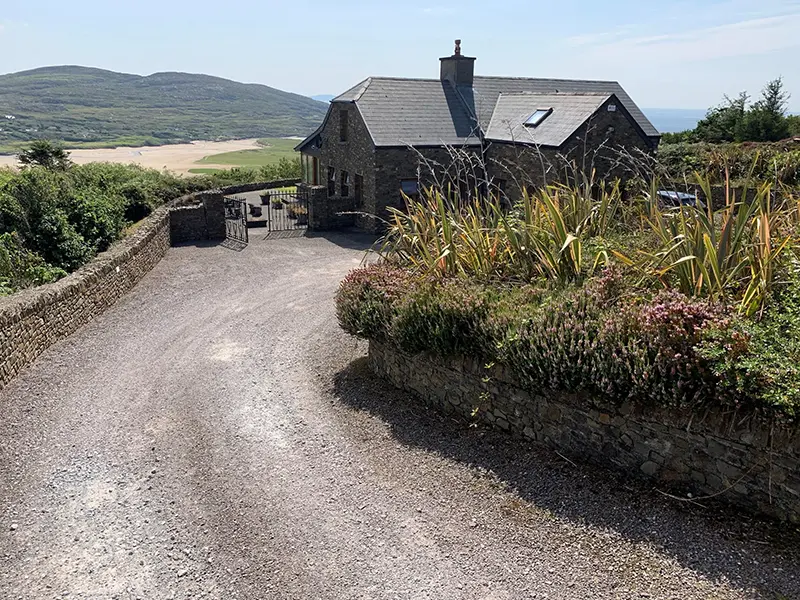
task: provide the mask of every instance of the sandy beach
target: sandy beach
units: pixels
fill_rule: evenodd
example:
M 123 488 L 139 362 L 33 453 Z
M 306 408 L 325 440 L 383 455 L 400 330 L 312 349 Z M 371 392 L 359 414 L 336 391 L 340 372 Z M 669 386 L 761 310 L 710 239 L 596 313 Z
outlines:
M 185 175 L 191 168 L 217 168 L 228 169 L 231 165 L 217 165 L 206 163 L 199 165 L 195 163 L 204 157 L 225 152 L 259 148 L 256 139 L 246 139 L 221 142 L 197 141 L 191 143 L 149 147 L 125 147 L 101 149 L 81 149 L 69 150 L 72 160 L 78 164 L 94 162 L 135 163 L 151 168 L 168 170 Z M 0 156 L 0 166 L 15 166 L 17 161 L 15 156 Z

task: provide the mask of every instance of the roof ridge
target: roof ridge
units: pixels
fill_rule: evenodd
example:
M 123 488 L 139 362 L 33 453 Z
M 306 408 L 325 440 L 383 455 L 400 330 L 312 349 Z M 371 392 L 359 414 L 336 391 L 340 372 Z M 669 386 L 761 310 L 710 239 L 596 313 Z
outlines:
M 569 96 L 598 96 L 607 97 L 615 94 L 614 92 L 608 91 L 561 91 L 547 92 L 525 91 L 518 92 L 499 92 L 500 96 Z
M 542 81 L 565 82 L 603 83 L 620 85 L 618 81 L 610 80 L 577 79 L 552 78 L 540 77 L 499 76 L 475 75 L 474 79 L 510 80 L 527 81 Z
M 438 78 L 421 78 L 403 77 L 381 76 L 372 76 L 368 79 L 375 80 L 381 80 L 404 81 L 414 81 L 437 82 L 441 82 L 442 80 Z

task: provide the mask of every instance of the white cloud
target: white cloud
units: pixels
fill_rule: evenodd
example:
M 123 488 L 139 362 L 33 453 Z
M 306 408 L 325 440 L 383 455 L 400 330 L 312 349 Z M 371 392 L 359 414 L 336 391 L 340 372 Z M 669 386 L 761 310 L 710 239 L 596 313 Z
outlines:
M 714 59 L 749 56 L 800 47 L 800 12 L 749 19 L 727 24 L 685 31 L 647 36 L 626 37 L 617 31 L 607 32 L 571 38 L 566 42 L 572 46 L 579 46 L 591 52 L 593 60 L 632 61 L 651 64 L 658 63 L 695 62 Z M 632 31 L 632 27 L 625 27 L 626 32 Z

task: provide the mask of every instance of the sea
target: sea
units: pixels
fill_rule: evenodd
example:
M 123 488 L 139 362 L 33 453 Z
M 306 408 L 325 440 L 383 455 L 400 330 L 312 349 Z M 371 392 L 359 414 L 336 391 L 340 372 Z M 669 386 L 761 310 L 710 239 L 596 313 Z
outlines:
M 706 109 L 676 109 L 654 108 L 643 108 L 642 110 L 647 117 L 658 131 L 662 133 L 673 133 L 687 130 L 694 129 L 699 121 L 706 116 Z

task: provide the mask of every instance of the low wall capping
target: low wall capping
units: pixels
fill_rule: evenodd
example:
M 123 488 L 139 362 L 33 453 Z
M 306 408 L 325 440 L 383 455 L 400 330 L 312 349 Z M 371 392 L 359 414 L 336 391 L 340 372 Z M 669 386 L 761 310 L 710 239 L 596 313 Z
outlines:
M 587 395 L 545 391 L 533 394 L 515 379 L 509 370 L 500 365 L 488 368 L 479 361 L 463 357 L 445 358 L 425 354 L 410 356 L 387 344 L 369 341 L 369 363 L 375 373 L 447 414 L 458 414 L 468 419 L 474 417 L 487 424 L 576 458 L 642 478 L 656 480 L 663 487 L 702 496 L 718 494 L 717 499 L 751 512 L 794 523 L 800 523 L 800 426 L 774 423 L 766 418 L 710 408 L 702 415 L 690 411 L 628 404 L 614 407 L 595 402 Z

